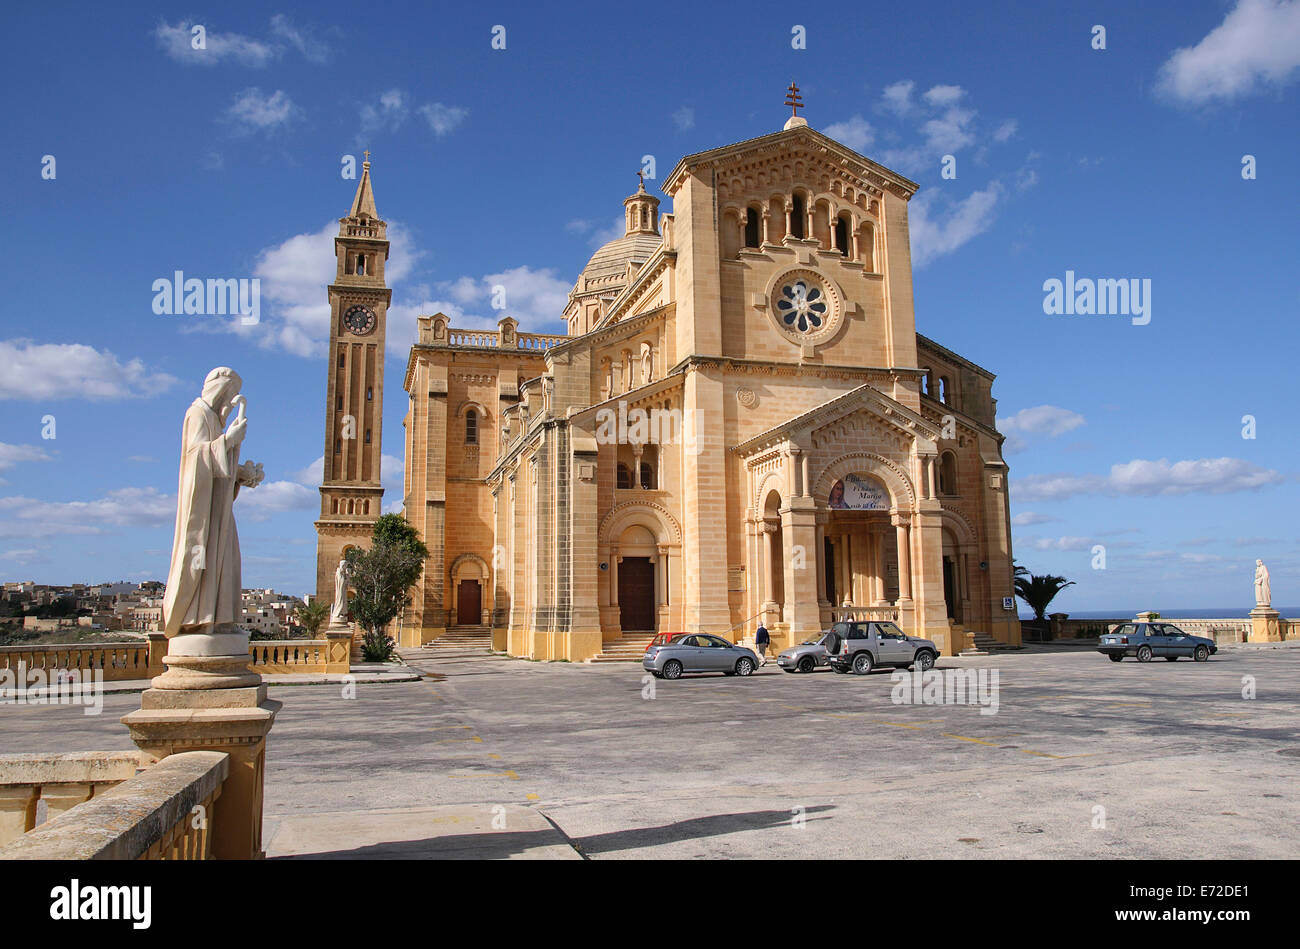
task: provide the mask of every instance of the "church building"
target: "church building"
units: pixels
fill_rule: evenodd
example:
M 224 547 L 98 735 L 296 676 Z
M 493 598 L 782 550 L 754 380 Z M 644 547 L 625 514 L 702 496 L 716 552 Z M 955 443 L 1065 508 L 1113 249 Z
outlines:
M 431 553 L 396 634 L 404 647 L 478 631 L 510 655 L 568 661 L 633 654 L 657 632 L 702 631 L 745 640 L 764 622 L 777 648 L 810 637 L 842 617 L 889 619 L 954 655 L 975 631 L 1018 644 L 1021 632 L 1014 607 L 1007 481 L 989 371 L 915 332 L 907 204 L 919 186 L 809 127 L 797 114 L 780 131 L 682 158 L 662 182 L 671 212 L 641 184 L 624 202 L 625 234 L 600 248 L 581 271 L 565 306 L 566 335 L 527 334 L 508 316 L 493 331 L 456 328 L 443 313 L 421 316 L 405 372 L 405 516 L 419 531 Z M 367 161 L 350 215 L 340 221 L 332 310 L 324 481 L 319 529 L 318 593 L 332 600 L 334 565 L 349 543 L 364 543 L 380 508 L 379 465 L 387 240 L 375 208 Z

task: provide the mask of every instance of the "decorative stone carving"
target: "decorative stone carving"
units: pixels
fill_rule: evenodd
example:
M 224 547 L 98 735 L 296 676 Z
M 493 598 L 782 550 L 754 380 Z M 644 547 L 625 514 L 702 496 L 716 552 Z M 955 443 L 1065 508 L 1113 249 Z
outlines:
M 736 392 L 736 397 L 739 404 L 745 408 L 753 408 L 757 402 L 757 396 L 753 389 L 746 387 L 739 387 Z
M 342 628 L 347 626 L 347 589 L 348 573 L 346 559 L 340 559 L 335 572 L 335 582 L 334 599 L 331 610 L 329 628 Z

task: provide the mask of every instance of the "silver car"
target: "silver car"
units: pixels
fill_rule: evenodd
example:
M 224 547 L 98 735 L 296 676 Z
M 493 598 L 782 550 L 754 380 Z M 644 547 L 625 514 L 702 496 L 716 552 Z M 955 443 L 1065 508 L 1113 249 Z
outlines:
M 828 665 L 827 641 L 831 633 L 827 632 L 820 637 L 808 640 L 782 651 L 776 658 L 778 666 L 785 672 L 792 672 L 810 673 L 819 667 Z
M 706 634 L 679 634 L 663 645 L 651 645 L 643 657 L 643 668 L 659 678 L 677 679 L 684 673 L 721 672 L 726 675 L 750 676 L 758 666 L 758 657 L 751 649 L 737 646 L 718 636 Z
M 938 649 L 932 641 L 908 636 L 893 622 L 861 621 L 835 623 L 831 630 L 831 639 L 827 647 L 828 661 L 834 671 L 840 673 L 852 672 L 859 675 L 869 674 L 875 667 L 917 668 L 924 671 L 933 667 L 938 656 Z

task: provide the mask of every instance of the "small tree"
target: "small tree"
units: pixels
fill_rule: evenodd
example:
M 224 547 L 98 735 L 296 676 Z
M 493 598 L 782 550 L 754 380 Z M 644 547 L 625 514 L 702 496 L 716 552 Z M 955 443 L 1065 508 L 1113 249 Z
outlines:
M 329 615 L 331 609 L 323 602 L 309 600 L 305 605 L 297 607 L 294 612 L 295 619 L 306 631 L 314 637 L 318 632 L 322 624 Z
M 1043 621 L 1049 604 L 1061 590 L 1071 585 L 1075 585 L 1073 581 L 1068 581 L 1063 577 L 1051 575 L 1038 576 L 1026 573 L 1015 577 L 1016 594 L 1034 611 L 1036 621 Z
M 367 661 L 385 661 L 391 657 L 395 644 L 383 629 L 398 615 L 409 601 L 409 590 L 419 577 L 429 552 L 416 530 L 399 515 L 389 514 L 380 517 L 373 528 L 371 549 L 352 548 L 346 555 L 349 583 L 355 592 L 347 604 L 352 616 L 364 629 L 362 651 Z

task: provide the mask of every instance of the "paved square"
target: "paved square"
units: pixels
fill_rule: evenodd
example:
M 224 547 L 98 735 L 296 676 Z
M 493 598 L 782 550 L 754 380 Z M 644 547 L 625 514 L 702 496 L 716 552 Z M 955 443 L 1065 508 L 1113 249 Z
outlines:
M 412 651 L 414 667 L 438 677 L 416 683 L 363 686 L 348 700 L 335 685 L 272 688 L 285 706 L 269 738 L 266 801 L 268 854 L 304 852 L 303 817 L 316 821 L 332 855 L 346 854 L 348 816 L 367 811 L 366 831 L 355 840 L 356 856 L 413 855 L 450 820 L 481 832 L 486 856 L 545 856 L 558 839 L 592 858 L 667 857 L 1291 857 L 1298 835 L 1300 648 L 1225 650 L 1208 663 L 1110 663 L 1095 652 L 1029 653 L 940 662 L 938 667 L 999 671 L 998 712 L 981 716 L 978 706 L 899 706 L 891 703 L 892 675 L 783 674 L 771 664 L 750 679 L 715 676 L 653 682 L 653 699 L 640 666 L 544 664 L 468 652 Z M 77 708 L 0 706 L 0 739 L 7 751 L 113 750 L 132 747 L 117 717 L 138 706 L 138 695 L 108 696 L 102 717 L 87 717 Z M 512 843 L 491 840 L 493 814 L 518 821 L 516 806 L 528 808 L 560 831 L 550 838 L 532 817 Z M 465 855 L 463 845 L 431 845 L 426 855 Z M 297 830 L 277 849 L 277 828 L 290 817 Z M 1246 676 L 1254 677 L 1257 698 L 1241 697 Z

